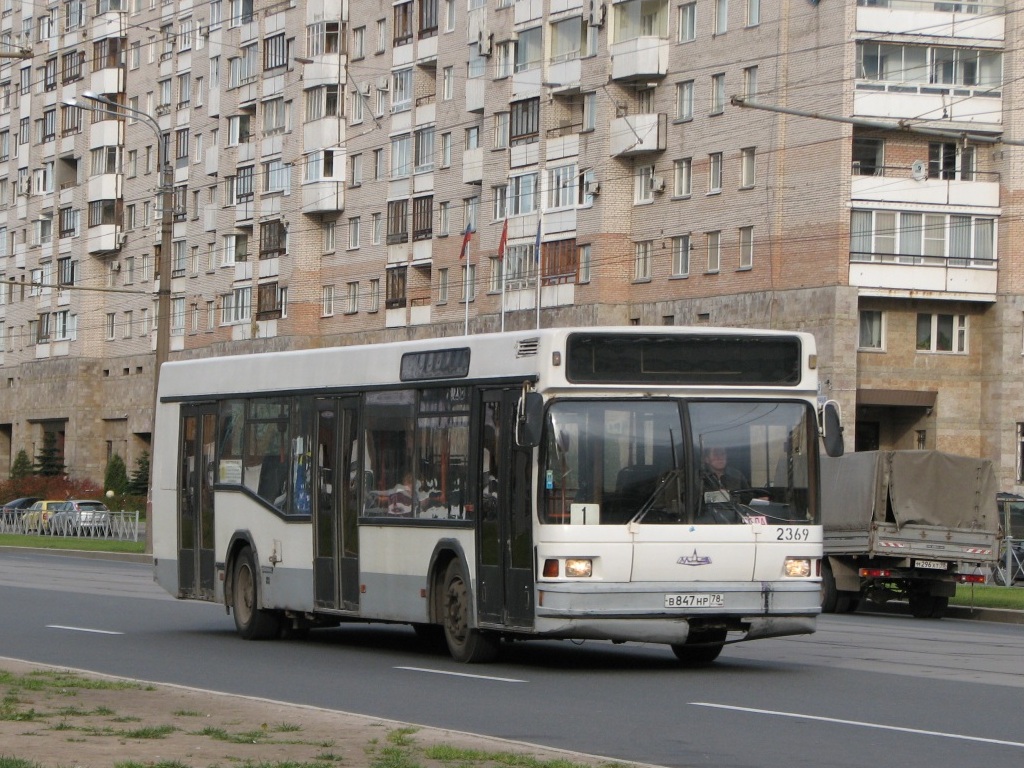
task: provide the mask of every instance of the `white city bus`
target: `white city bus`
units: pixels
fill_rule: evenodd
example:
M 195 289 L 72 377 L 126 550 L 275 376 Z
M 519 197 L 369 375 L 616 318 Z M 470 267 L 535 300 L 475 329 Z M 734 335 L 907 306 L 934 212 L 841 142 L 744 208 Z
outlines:
M 157 581 L 175 597 L 226 603 L 240 636 L 252 639 L 352 621 L 407 622 L 426 638 L 444 638 L 452 657 L 469 663 L 493 659 L 502 641 L 553 638 L 665 643 L 684 664 L 710 664 L 726 642 L 813 632 L 820 603 L 819 436 L 841 453 L 839 415 L 833 403 L 818 404 L 815 344 L 810 334 L 728 329 L 630 327 L 556 329 L 181 361 L 162 367 L 152 469 L 153 549 Z M 701 460 L 711 448 L 728 453 L 728 482 L 712 481 Z

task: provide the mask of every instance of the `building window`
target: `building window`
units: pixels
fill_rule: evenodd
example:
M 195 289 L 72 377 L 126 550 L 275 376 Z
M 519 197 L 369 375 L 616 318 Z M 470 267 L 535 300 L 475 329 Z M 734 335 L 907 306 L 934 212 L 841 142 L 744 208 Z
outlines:
M 959 354 L 967 354 L 967 315 L 961 315 L 917 313 L 917 336 L 916 347 L 917 351 L 930 352 L 947 352 Z
M 677 197 L 687 197 L 691 195 L 692 191 L 692 160 L 689 158 L 685 158 L 674 161 L 673 195 Z
M 851 213 L 851 261 L 868 261 L 885 263 L 946 265 L 952 267 L 995 268 L 995 219 L 958 214 L 923 214 L 917 212 L 856 210 Z
M 322 240 L 322 248 L 324 253 L 330 253 L 336 250 L 336 223 L 333 219 L 321 222 Z
M 327 317 L 334 315 L 335 285 L 327 285 L 322 287 L 322 316 Z
M 476 289 L 475 283 L 476 277 L 476 265 L 472 264 L 468 264 L 462 267 L 462 294 L 461 298 L 463 302 L 474 301 Z
M 591 279 L 592 251 L 591 244 L 578 245 L 578 252 L 577 256 L 578 270 L 577 283 L 589 283 Z
M 532 173 L 510 177 L 509 181 L 506 210 L 507 215 L 514 216 L 532 213 L 538 209 L 538 174 Z
M 707 273 L 716 273 L 720 271 L 721 249 L 721 231 L 712 231 L 707 233 Z
M 260 259 L 278 258 L 285 255 L 287 251 L 287 229 L 283 221 L 278 219 L 265 222 L 260 225 Z
M 749 147 L 741 149 L 741 171 L 740 188 L 745 189 L 752 188 L 755 184 L 755 148 Z
M 756 65 L 743 69 L 743 95 L 747 98 L 752 98 L 756 96 L 758 91 L 758 68 Z
M 635 243 L 634 274 L 634 282 L 651 280 L 652 266 L 653 241 L 644 241 Z
M 257 292 L 257 320 L 280 319 L 283 315 L 283 300 L 285 295 L 285 289 L 279 286 L 277 282 L 259 284 Z
M 430 239 L 433 235 L 433 196 L 424 196 L 422 197 L 414 198 L 412 202 L 413 230 L 413 240 L 419 240 Z
M 980 49 L 920 46 L 911 44 L 860 42 L 857 48 L 857 78 L 892 83 L 952 85 L 967 87 L 996 88 L 1002 85 L 1002 54 L 997 51 Z
M 360 217 L 351 217 L 348 221 L 348 250 L 354 250 L 360 248 L 361 225 L 361 221 Z
M 755 26 L 760 24 L 760 0 L 746 0 L 746 26 Z
M 438 293 L 437 304 L 445 304 L 448 302 L 449 282 L 449 272 L 448 268 L 443 268 L 438 271 Z
M 694 84 L 692 80 L 682 82 L 676 84 L 676 120 L 692 120 L 693 116 L 694 98 Z
M 884 149 L 885 143 L 883 139 L 854 136 L 852 146 L 852 174 L 857 175 L 873 176 L 884 174 Z
M 387 233 L 387 244 L 391 245 L 408 242 L 409 238 L 408 223 L 408 200 L 396 200 L 388 202 Z
M 724 73 L 720 73 L 711 76 L 711 103 L 710 112 L 713 116 L 724 112 L 725 104 L 725 77 Z
M 634 178 L 635 183 L 634 196 L 634 203 L 637 204 L 647 203 L 653 201 L 654 166 L 645 164 L 636 167 Z
M 754 250 L 753 229 L 752 225 L 739 228 L 739 269 L 744 270 L 752 269 Z
M 884 350 L 884 331 L 883 322 L 884 316 L 881 310 L 860 310 L 859 315 L 859 330 L 858 349 Z
M 509 142 L 512 146 L 536 142 L 539 138 L 539 97 L 516 102 L 511 105 Z
M 677 236 L 672 238 L 672 277 L 688 277 L 690 269 L 690 235 Z
M 709 154 L 709 167 L 708 194 L 720 193 L 722 188 L 723 164 L 723 154 L 720 152 Z
M 696 34 L 696 2 L 690 2 L 679 6 L 677 40 L 680 42 L 687 42 L 695 40 Z
M 375 312 L 379 311 L 380 299 L 380 282 L 379 278 L 370 280 L 369 298 L 367 312 Z
M 728 0 L 714 0 L 714 33 L 717 35 L 724 34 L 728 28 Z
M 388 309 L 400 308 L 406 306 L 407 267 L 402 266 L 388 269 L 386 273 L 387 280 L 386 287 L 385 307 Z
M 975 162 L 976 154 L 974 146 L 965 146 L 958 142 L 929 142 L 928 147 L 929 154 L 928 169 L 928 178 L 950 180 L 974 181 L 975 176 Z

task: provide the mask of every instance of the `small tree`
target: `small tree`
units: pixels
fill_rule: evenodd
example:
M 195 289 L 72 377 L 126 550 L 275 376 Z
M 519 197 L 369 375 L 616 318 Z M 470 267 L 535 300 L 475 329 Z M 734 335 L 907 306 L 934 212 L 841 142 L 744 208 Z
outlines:
M 149 453 L 144 451 L 137 459 L 127 491 L 131 495 L 145 496 L 148 492 L 150 469 L 150 457 Z
M 57 477 L 64 474 L 65 466 L 57 447 L 56 433 L 51 432 L 44 432 L 42 448 L 35 458 L 34 474 L 44 477 Z
M 125 464 L 123 460 L 117 453 L 112 455 L 107 464 L 104 479 L 104 489 L 119 495 L 126 493 L 129 486 L 129 481 Z
M 33 474 L 33 466 L 25 449 L 20 449 L 17 454 L 14 462 L 11 468 L 10 477 L 13 480 L 29 477 Z

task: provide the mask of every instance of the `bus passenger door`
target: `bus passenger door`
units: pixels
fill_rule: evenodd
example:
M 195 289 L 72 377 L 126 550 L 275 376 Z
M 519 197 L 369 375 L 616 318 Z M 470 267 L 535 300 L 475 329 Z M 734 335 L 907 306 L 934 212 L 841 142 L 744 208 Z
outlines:
M 179 448 L 178 540 L 179 597 L 214 600 L 214 565 L 215 561 L 214 540 L 214 506 L 213 487 L 215 480 L 216 406 L 212 404 L 181 407 L 181 442 Z
M 342 400 L 327 399 L 317 400 L 317 436 L 314 486 L 316 490 L 314 558 L 314 601 L 317 608 L 332 610 L 357 611 L 359 606 L 358 579 L 359 575 L 357 518 L 361 473 L 357 444 L 357 402 L 354 397 Z
M 532 534 L 530 453 L 514 446 L 514 420 L 519 390 L 502 389 L 483 391 L 476 440 L 478 541 L 477 594 L 478 615 L 481 623 L 515 627 L 532 627 L 534 611 L 533 543 Z

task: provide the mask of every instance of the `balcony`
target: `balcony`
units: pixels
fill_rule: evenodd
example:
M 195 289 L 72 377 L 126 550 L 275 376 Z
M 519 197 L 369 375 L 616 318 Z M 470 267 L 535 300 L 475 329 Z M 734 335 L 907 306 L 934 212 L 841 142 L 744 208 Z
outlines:
M 859 163 L 854 163 L 851 184 L 851 200 L 861 202 L 905 203 L 912 205 L 942 205 L 998 208 L 1000 204 L 1000 182 L 998 172 L 972 172 L 962 175 L 966 178 L 926 178 L 927 164 L 920 161 L 913 166 L 877 166 L 872 175 L 863 175 Z
M 939 37 L 1004 40 L 1004 17 L 1005 8 L 1002 2 L 943 3 L 932 0 L 891 0 L 887 3 L 875 3 L 869 6 L 863 0 L 859 0 L 856 19 L 857 31 L 888 35 L 893 34 L 919 35 L 925 29 L 929 35 Z
M 610 45 L 610 50 L 612 61 L 612 80 L 627 81 L 652 78 L 661 78 L 667 75 L 669 55 L 669 40 L 656 36 L 643 36 Z
M 611 157 L 629 157 L 648 153 L 665 151 L 667 143 L 667 113 L 646 113 L 615 118 L 611 121 L 609 141 Z
M 850 253 L 849 284 L 860 288 L 862 295 L 900 296 L 921 298 L 931 295 L 946 299 L 959 298 L 967 300 L 992 302 L 996 301 L 997 273 L 995 260 L 857 253 Z
M 316 213 L 338 212 L 344 209 L 344 181 L 329 179 L 305 183 L 302 186 L 302 212 L 307 214 Z
M 854 115 L 858 117 L 888 118 L 893 120 L 908 119 L 942 122 L 944 126 L 954 123 L 978 124 L 979 128 L 999 131 L 1002 121 L 1002 104 L 1001 91 L 992 88 L 858 80 L 854 96 Z

